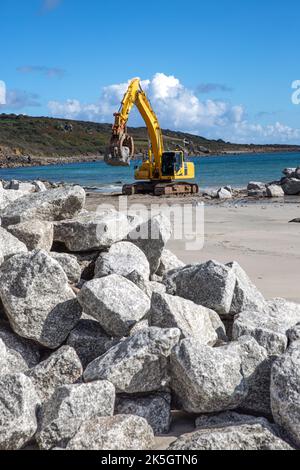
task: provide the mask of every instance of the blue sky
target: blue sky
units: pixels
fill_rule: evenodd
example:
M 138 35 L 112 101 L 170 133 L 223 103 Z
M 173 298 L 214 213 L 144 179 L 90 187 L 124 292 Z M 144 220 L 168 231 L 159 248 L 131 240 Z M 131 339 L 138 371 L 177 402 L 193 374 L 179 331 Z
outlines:
M 295 0 L 246 0 L 242 1 L 222 0 L 201 1 L 197 0 L 152 0 L 148 2 L 117 0 L 112 2 L 96 0 L 2 0 L 0 10 L 2 45 L 0 59 L 0 101 L 6 84 L 6 104 L 0 105 L 0 112 L 12 112 L 33 115 L 45 115 L 105 122 L 110 122 L 129 80 L 134 77 L 141 77 L 163 127 L 187 131 L 210 137 L 240 142 L 300 143 L 300 106 L 292 103 L 292 82 L 300 79 L 299 54 L 299 27 L 300 3 Z M 133 113 L 130 124 L 135 125 L 142 124 L 137 113 Z

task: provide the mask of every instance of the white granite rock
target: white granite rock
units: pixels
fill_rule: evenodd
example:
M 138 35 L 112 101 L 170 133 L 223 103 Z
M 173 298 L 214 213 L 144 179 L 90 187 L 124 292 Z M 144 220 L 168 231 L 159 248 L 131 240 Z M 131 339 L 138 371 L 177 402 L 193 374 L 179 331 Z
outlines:
M 61 345 L 79 320 L 81 315 L 81 309 L 72 290 L 69 286 L 67 277 L 59 263 L 43 250 L 13 256 L 2 267 L 0 274 L 0 297 L 13 330 L 22 337 L 33 340 L 51 349 L 55 349 Z

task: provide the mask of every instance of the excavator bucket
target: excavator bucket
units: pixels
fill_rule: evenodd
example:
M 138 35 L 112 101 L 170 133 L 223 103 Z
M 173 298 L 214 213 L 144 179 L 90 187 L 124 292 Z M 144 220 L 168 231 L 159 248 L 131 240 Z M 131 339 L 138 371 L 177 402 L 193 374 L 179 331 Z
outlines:
M 134 155 L 134 142 L 132 137 L 128 134 L 124 133 L 121 137 L 117 135 L 118 136 L 112 136 L 109 147 L 108 148 L 104 160 L 108 165 L 115 166 L 130 166 L 130 162 Z

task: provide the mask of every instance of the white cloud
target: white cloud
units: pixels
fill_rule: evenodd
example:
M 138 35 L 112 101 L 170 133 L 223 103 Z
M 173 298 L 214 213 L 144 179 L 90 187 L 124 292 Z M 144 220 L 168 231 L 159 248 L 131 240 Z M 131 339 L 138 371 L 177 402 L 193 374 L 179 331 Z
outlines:
M 300 129 L 295 129 L 278 122 L 265 126 L 258 123 L 249 122 L 246 117 L 246 111 L 243 105 L 232 104 L 227 101 L 209 99 L 201 100 L 194 92 L 183 85 L 178 78 L 160 73 L 156 73 L 151 80 L 142 80 L 142 86 L 148 95 L 162 127 L 177 130 L 203 135 L 211 138 L 228 140 L 234 142 L 247 143 L 251 142 L 258 143 L 300 143 Z M 104 87 L 98 102 L 90 104 L 82 103 L 77 100 L 68 100 L 64 102 L 51 101 L 48 106 L 52 115 L 74 119 L 91 120 L 102 122 L 112 122 L 113 114 L 118 108 L 129 82 L 117 84 Z M 130 120 L 130 125 L 142 125 L 141 120 L 137 113 L 133 113 Z
M 5 105 L 6 103 L 6 86 L 5 82 L 0 80 L 0 105 Z
M 0 112 L 9 110 L 14 111 L 19 111 L 27 107 L 37 107 L 41 106 L 39 100 L 39 96 L 35 93 L 31 93 L 23 90 L 11 89 L 7 89 L 5 83 L 2 81 L 0 81 Z
M 20 73 L 26 74 L 35 73 L 39 73 L 46 76 L 46 77 L 51 78 L 55 77 L 62 78 L 65 74 L 65 70 L 56 67 L 36 66 L 27 65 L 19 67 L 18 66 L 17 71 Z

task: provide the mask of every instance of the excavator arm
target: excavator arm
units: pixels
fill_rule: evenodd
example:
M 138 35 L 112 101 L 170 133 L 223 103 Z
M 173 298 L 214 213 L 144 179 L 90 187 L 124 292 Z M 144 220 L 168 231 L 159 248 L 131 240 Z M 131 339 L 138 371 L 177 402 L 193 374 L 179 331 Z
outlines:
M 160 167 L 161 163 L 161 156 L 163 153 L 163 138 L 161 129 L 156 115 L 152 108 L 148 99 L 141 87 L 140 80 L 137 78 L 132 80 L 125 94 L 118 112 L 114 114 L 115 120 L 112 130 L 112 134 L 109 147 L 105 157 L 106 163 L 115 166 L 129 165 L 134 153 L 134 143 L 132 138 L 127 131 L 127 124 L 130 113 L 134 105 L 137 107 L 146 125 L 151 145 L 149 152 L 149 160 L 154 171 Z
M 115 118 L 110 143 L 105 158 L 105 162 L 110 165 L 117 166 L 128 166 L 134 155 L 134 145 L 133 138 L 127 133 L 127 124 L 130 113 L 134 105 L 137 107 L 146 125 L 150 142 L 148 159 L 144 160 L 140 166 L 138 166 L 135 172 L 135 179 L 137 183 L 124 185 L 122 190 L 123 194 L 128 195 L 140 193 L 152 193 L 156 195 L 193 194 L 198 193 L 198 188 L 197 184 L 184 182 L 187 179 L 193 179 L 195 175 L 193 162 L 185 162 L 184 152 L 179 149 L 172 151 L 164 152 L 163 137 L 162 132 L 156 115 L 146 95 L 141 87 L 140 80 L 137 78 L 131 81 L 125 94 L 118 112 L 114 114 Z

